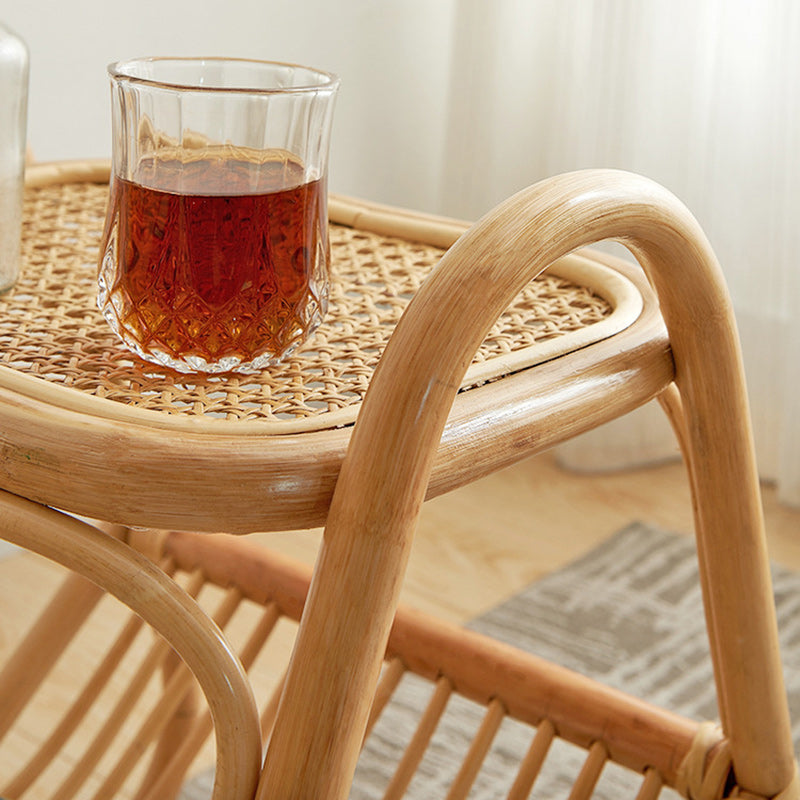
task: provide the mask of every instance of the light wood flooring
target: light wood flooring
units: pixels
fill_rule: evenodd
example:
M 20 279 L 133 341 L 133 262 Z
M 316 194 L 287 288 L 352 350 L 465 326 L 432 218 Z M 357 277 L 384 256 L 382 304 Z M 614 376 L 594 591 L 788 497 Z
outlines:
M 575 559 L 631 522 L 646 521 L 689 536 L 692 529 L 691 509 L 683 467 L 678 461 L 631 471 L 586 475 L 562 470 L 551 453 L 530 459 L 425 505 L 402 598 L 405 602 L 455 621 L 466 620 L 496 605 L 541 576 Z M 0 560 L 0 660 L 43 604 L 46 594 L 60 579 L 59 569 L 28 553 Z M 800 569 L 800 510 L 791 510 L 777 503 L 774 490 L 765 486 L 764 503 L 771 558 L 791 568 Z M 311 562 L 321 535 L 319 530 L 293 533 L 256 535 L 275 549 Z

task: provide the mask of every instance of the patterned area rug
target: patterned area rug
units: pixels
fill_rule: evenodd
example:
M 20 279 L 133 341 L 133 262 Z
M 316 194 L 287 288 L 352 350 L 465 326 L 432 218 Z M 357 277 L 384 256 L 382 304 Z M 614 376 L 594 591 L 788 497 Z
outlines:
M 716 720 L 716 704 L 692 539 L 637 523 L 625 529 L 581 559 L 535 583 L 510 600 L 472 622 L 470 627 L 698 720 Z M 428 684 L 407 677 L 377 724 L 362 755 L 350 800 L 373 800 L 380 797 L 399 755 L 398 744 L 407 741 L 430 692 Z M 457 758 L 465 750 L 483 714 L 468 701 L 452 702 L 406 795 L 411 800 L 442 800 L 457 768 Z M 797 746 L 800 736 L 800 576 L 776 566 L 773 573 L 787 684 Z M 529 734 L 508 720 L 503 724 L 469 798 L 473 800 L 491 800 L 504 797 L 515 776 L 515 767 L 529 742 Z M 586 754 L 557 740 L 533 791 L 536 798 L 566 797 Z M 634 793 L 639 781 L 611 764 L 604 770 L 594 798 L 610 800 Z M 186 786 L 181 800 L 204 800 L 210 796 L 212 776 L 204 773 Z

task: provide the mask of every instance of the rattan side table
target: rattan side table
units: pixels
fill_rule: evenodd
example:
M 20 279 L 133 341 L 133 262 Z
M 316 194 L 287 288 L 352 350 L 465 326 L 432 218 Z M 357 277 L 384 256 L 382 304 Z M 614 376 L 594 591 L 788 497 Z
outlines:
M 695 800 L 735 796 L 766 800 L 796 800 L 800 786 L 792 745 L 740 349 L 729 296 L 710 244 L 689 211 L 662 186 L 628 173 L 594 169 L 555 177 L 513 195 L 472 226 L 338 197 L 332 202 L 333 306 L 323 329 L 286 364 L 251 377 L 187 379 L 141 364 L 118 345 L 93 306 L 96 256 L 107 193 L 108 165 L 89 163 L 36 166 L 28 175 L 22 279 L 3 300 L 0 328 L 0 484 L 5 538 L 53 558 L 97 582 L 160 627 L 159 599 L 175 613 L 169 634 L 209 687 L 219 670 L 198 654 L 214 637 L 204 614 L 144 557 L 72 515 L 83 515 L 123 527 L 162 528 L 168 560 L 227 591 L 216 616 L 225 619 L 243 596 L 264 606 L 258 647 L 281 615 L 301 620 L 285 678 L 258 720 L 242 669 L 258 649 L 247 642 L 238 661 L 218 638 L 219 657 L 240 687 L 220 702 L 215 798 L 345 798 L 369 723 L 406 669 L 435 682 L 438 699 L 425 713 L 386 796 L 400 797 L 443 704 L 453 690 L 486 707 L 485 717 L 447 796 L 465 798 L 496 729 L 507 715 L 537 728 L 509 797 L 526 798 L 552 739 L 560 736 L 588 753 L 569 797 L 587 800 L 608 760 L 640 774 L 642 800 L 653 800 L 666 785 Z M 700 572 L 721 725 L 700 725 L 507 649 L 398 610 L 399 592 L 422 502 L 633 409 L 658 396 L 682 446 L 692 492 Z M 241 539 L 198 535 L 309 527 L 327 524 L 311 580 Z M 157 749 L 147 800 L 168 796 L 159 784 L 180 785 L 183 749 L 211 725 L 203 716 L 186 737 L 159 736 L 173 752 L 174 773 L 163 770 L 165 752 Z M 610 239 L 624 242 L 640 261 L 641 270 L 581 246 Z M 6 697 L 30 684 L 28 662 L 20 657 L 5 682 Z M 46 631 L 22 652 L 38 653 L 52 639 Z M 178 693 L 161 722 L 180 721 Z M 55 630 L 73 604 L 57 601 Z M 262 770 L 260 736 L 269 737 Z

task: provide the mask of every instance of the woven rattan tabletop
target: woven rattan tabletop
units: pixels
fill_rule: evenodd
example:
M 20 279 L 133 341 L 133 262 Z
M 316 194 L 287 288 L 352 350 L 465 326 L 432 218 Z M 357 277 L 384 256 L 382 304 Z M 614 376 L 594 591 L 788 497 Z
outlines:
M 254 375 L 186 376 L 147 364 L 128 352 L 111 331 L 96 306 L 97 260 L 108 194 L 108 167 L 94 162 L 42 166 L 29 168 L 24 209 L 21 276 L 15 288 L 0 299 L 0 385 L 60 405 L 110 417 L 155 424 L 188 425 L 236 422 L 229 430 L 289 432 L 330 428 L 352 423 L 384 346 L 409 301 L 464 225 L 334 197 L 331 201 L 331 289 L 329 314 L 310 342 L 283 363 Z M 557 263 L 519 295 L 488 335 L 465 378 L 464 390 L 610 336 L 630 325 L 642 308 L 637 290 L 621 275 L 584 255 L 573 255 Z

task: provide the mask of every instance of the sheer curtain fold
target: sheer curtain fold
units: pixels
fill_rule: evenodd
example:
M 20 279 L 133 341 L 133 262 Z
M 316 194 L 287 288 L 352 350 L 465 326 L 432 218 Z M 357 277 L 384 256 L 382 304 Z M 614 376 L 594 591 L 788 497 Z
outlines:
M 441 210 L 456 216 L 475 218 L 508 194 L 550 174 L 587 167 L 615 167 L 643 173 L 666 185 L 692 209 L 716 248 L 731 290 L 743 344 L 761 470 L 765 479 L 777 482 L 781 499 L 800 506 L 800 185 L 800 5 L 793 0 L 768 0 L 762 3 L 739 0 L 595 0 L 542 0 L 532 3 L 521 0 L 458 0 L 455 13 L 447 144 L 443 160 Z M 669 456 L 675 451 L 667 428 L 653 425 L 654 416 L 648 409 L 627 422 L 593 434 L 561 451 L 562 460 L 574 467 L 626 466 Z

